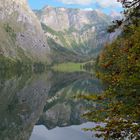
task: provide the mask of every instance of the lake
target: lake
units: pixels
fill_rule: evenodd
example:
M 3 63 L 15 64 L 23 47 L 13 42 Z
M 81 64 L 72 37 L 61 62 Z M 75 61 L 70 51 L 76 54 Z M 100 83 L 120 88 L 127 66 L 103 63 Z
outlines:
M 95 103 L 80 99 L 75 98 L 73 97 L 82 94 L 100 94 L 102 91 L 102 85 L 100 81 L 92 74 L 88 72 L 84 71 L 68 72 L 69 73 L 63 72 L 48 71 L 41 73 L 25 73 L 16 75 L 4 74 L 0 74 L 0 140 L 65 140 L 67 137 L 67 140 L 96 140 L 95 136 L 92 137 L 92 133 L 83 131 L 82 128 L 94 127 L 96 124 L 88 122 L 81 115 L 87 112 L 89 107 L 96 106 L 96 101 Z

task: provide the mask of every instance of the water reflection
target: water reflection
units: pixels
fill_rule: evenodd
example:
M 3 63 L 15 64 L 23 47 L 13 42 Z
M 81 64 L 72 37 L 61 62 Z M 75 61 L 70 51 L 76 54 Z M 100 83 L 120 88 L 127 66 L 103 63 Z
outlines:
M 67 127 L 63 127 L 61 128 L 57 127 L 51 130 L 45 129 L 47 128 L 42 125 L 36 126 L 35 126 L 31 137 L 30 140 L 103 140 L 95 137 L 93 134 L 92 132 L 86 132 L 82 131 L 82 128 L 90 128 L 96 125 L 93 123 L 85 123 L 81 125 L 75 125 Z
M 101 93 L 102 87 L 100 81 L 96 79 L 93 75 L 84 72 L 68 73 L 51 72 L 41 73 L 43 74 L 26 73 L 18 75 L 11 75 L 0 74 L 0 140 L 29 140 L 32 131 L 35 124 L 39 125 L 43 125 L 50 129 L 57 127 L 57 126 L 61 127 L 74 125 L 81 124 L 85 122 L 80 116 L 87 110 L 88 106 L 90 106 L 90 102 L 73 99 L 72 96 L 81 93 L 86 94 Z
M 92 75 L 88 73 L 82 72 L 76 72 L 74 73 L 68 73 L 70 74 L 64 73 L 53 73 L 52 80 L 53 80 L 52 85 L 49 92 L 48 99 L 44 108 L 43 113 L 40 118 L 37 124 L 42 125 L 42 124 L 46 126 L 49 129 L 55 128 L 57 126 L 61 127 L 73 125 L 77 125 L 82 123 L 86 121 L 80 116 L 86 111 L 87 111 L 87 107 L 91 107 L 91 103 L 84 100 L 77 100 L 72 97 L 79 94 L 86 94 L 101 93 L 102 89 L 100 81 L 97 79 Z
M 37 75 L 29 75 L 24 74 L 19 76 L 15 75 L 12 77 L 2 77 L 0 80 L 0 140 L 28 140 L 32 131 L 34 125 L 38 119 L 43 110 L 43 108 L 47 99 L 49 88 L 50 90 L 50 84 L 48 81 L 48 76 L 47 74 Z

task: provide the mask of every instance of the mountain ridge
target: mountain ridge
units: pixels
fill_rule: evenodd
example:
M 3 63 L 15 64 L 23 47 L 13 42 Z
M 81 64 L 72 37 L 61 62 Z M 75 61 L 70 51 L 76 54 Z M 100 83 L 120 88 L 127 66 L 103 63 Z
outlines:
M 0 32 L 1 36 L 0 41 L 1 43 L 0 48 L 0 52 L 1 56 L 2 56 L 15 60 L 26 61 L 45 62 L 49 61 L 48 60 L 48 54 L 50 50 L 45 37 L 40 23 L 38 19 L 29 6 L 27 0 L 19 0 L 21 1 L 15 0 L 1 0 L 0 3 Z
M 65 62 L 70 61 L 77 62 L 86 61 L 92 58 L 96 58 L 102 48 L 104 43 L 108 41 L 110 36 L 107 32 L 106 29 L 110 23 L 110 17 L 109 17 L 101 12 L 96 10 L 89 10 L 66 8 L 60 7 L 60 8 L 48 6 L 45 6 L 42 10 L 38 10 L 32 11 L 29 6 L 27 0 L 20 0 L 22 1 L 14 0 L 0 0 L 0 32 L 1 36 L 0 41 L 1 42 L 0 47 L 0 56 L 8 58 L 15 61 L 16 60 L 28 62 L 30 61 L 35 62 L 51 63 L 54 62 Z
M 55 55 L 58 51 L 59 55 L 59 59 L 61 57 L 66 58 L 66 55 L 62 56 L 62 54 L 60 51 L 60 47 L 65 49 L 75 54 L 76 56 L 73 55 L 74 59 L 81 61 L 89 59 L 93 57 L 96 58 L 99 52 L 102 48 L 104 43 L 108 41 L 109 39 L 109 35 L 106 30 L 108 26 L 111 22 L 110 17 L 99 11 L 95 10 L 85 10 L 69 8 L 57 7 L 48 6 L 48 5 L 44 7 L 43 8 L 43 9 L 34 11 L 37 16 L 42 24 L 45 34 L 49 43 L 50 48 Z M 55 45 L 53 44 L 57 44 L 55 50 L 51 46 Z M 55 59 L 56 62 L 55 56 L 52 56 L 52 59 Z

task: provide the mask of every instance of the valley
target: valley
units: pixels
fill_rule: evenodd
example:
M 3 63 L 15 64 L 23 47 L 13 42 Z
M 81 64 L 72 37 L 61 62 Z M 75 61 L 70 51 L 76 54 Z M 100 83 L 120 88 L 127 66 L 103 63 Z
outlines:
M 58 62 L 73 61 L 77 62 L 90 60 L 91 58 L 95 59 L 103 47 L 104 43 L 109 41 L 110 40 L 110 36 L 107 32 L 107 27 L 111 22 L 110 17 L 99 11 L 93 10 L 92 11 L 77 9 L 57 7 L 57 8 L 49 6 L 45 6 L 43 9 L 39 10 L 34 10 L 35 13 L 40 21 L 50 47 L 52 60 L 57 63 Z
M 70 62 L 83 62 L 88 61 L 91 59 L 95 59 L 103 48 L 103 44 L 111 39 L 110 35 L 107 32 L 106 28 L 111 22 L 110 17 L 99 11 L 93 10 L 92 11 L 76 9 L 64 8 L 57 8 L 49 6 L 45 6 L 43 9 L 37 10 L 32 11 L 29 6 L 26 0 L 19 2 L 15 0 L 10 1 L 8 0 L 5 1 L 1 0 L 0 5 L 5 5 L 1 7 L 0 19 L 1 17 L 0 26 L 0 32 L 1 36 L 0 40 L 1 44 L 0 51 L 0 57 L 6 57 L 10 62 L 11 63 L 19 61 L 25 63 L 29 63 L 31 64 L 36 62 L 40 62 L 46 65 L 48 64 Z M 10 8 L 11 11 L 5 10 Z
M 139 97 L 140 89 L 140 0 L 116 0 L 112 1 L 72 0 L 46 0 L 42 1 L 26 0 L 0 0 L 0 140 L 93 140 L 140 140 L 140 95 Z

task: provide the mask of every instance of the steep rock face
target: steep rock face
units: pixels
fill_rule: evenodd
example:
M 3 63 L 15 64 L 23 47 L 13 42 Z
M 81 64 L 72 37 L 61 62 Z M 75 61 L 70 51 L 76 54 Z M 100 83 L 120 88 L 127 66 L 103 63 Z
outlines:
M 30 9 L 28 5 L 27 0 L 1 0 L 0 3 L 0 37 L 1 35 L 0 42 L 0 55 L 15 59 L 27 59 L 27 58 L 34 61 L 47 61 L 47 56 L 49 52 L 49 48 L 46 42 L 46 40 L 40 24 L 40 23 L 35 15 Z
M 96 55 L 102 47 L 105 42 L 109 40 L 109 34 L 107 34 L 106 29 L 107 27 L 110 23 L 110 17 L 109 17 L 99 11 L 92 10 L 94 11 L 89 11 L 77 9 L 57 8 L 47 6 L 40 10 L 35 10 L 36 15 L 37 15 L 40 20 L 41 23 L 49 42 L 50 46 L 53 46 L 50 44 L 53 44 L 52 40 L 56 43 L 60 45 L 60 46 L 68 49 L 69 50 L 74 52 L 77 56 L 82 57 L 96 57 Z M 57 47 L 57 52 L 59 49 L 59 47 Z
M 40 19 L 40 21 L 53 29 L 57 31 L 60 31 L 67 30 L 72 27 L 78 30 L 81 30 L 86 25 L 90 24 L 94 29 L 94 25 L 100 24 L 99 23 L 103 25 L 103 20 L 105 25 L 105 23 L 109 22 L 106 20 L 110 18 L 101 12 L 95 10 L 91 11 L 78 9 L 64 8 L 56 8 L 49 6 L 45 6 L 42 10 L 38 11 L 35 11 Z

